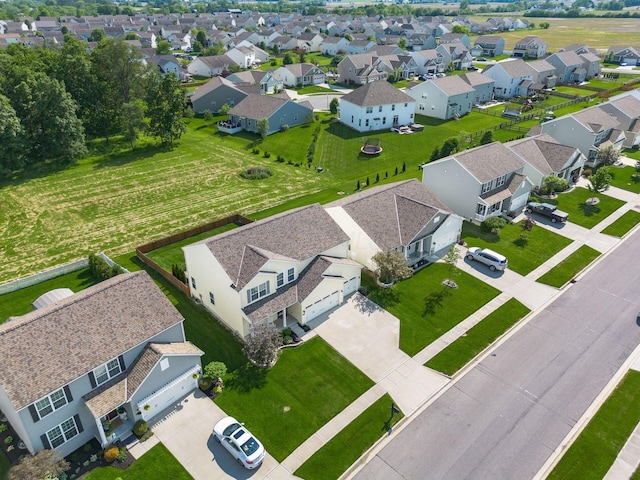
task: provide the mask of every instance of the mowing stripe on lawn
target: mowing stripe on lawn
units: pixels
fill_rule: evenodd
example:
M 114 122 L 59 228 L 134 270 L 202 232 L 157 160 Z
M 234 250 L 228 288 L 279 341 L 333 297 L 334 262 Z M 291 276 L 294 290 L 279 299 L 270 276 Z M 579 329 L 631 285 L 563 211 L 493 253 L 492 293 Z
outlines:
M 538 282 L 553 286 L 559 288 L 569 281 L 599 256 L 601 253 L 585 244 L 578 249 L 546 273 L 537 279 Z

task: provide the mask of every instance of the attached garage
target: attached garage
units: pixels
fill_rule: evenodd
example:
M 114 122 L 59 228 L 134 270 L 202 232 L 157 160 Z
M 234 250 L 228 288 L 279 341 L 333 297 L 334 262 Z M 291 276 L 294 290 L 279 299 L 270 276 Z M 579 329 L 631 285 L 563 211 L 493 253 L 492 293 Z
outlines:
M 305 310 L 305 314 L 306 322 L 308 322 L 325 312 L 339 304 L 339 291 L 336 291 L 310 305 L 306 306 Z
M 197 387 L 197 380 L 193 379 L 193 374 L 199 372 L 199 367 L 196 366 L 191 369 L 172 381 L 141 401 L 137 405 L 143 419 L 146 420 L 153 417 L 166 408 L 170 407 Z
M 350 294 L 355 292 L 357 288 L 357 277 L 354 277 L 344 282 L 343 289 L 343 294 L 345 297 Z
M 511 211 L 516 211 L 522 208 L 525 206 L 529 197 L 529 193 L 528 192 L 524 194 L 514 198 L 512 198 L 511 202 L 510 207 L 509 207 Z

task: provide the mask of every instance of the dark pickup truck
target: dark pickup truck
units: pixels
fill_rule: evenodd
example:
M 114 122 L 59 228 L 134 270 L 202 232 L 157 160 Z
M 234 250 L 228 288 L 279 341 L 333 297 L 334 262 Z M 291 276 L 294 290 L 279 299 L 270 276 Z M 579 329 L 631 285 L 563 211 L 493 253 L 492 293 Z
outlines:
M 555 205 L 545 203 L 529 202 L 526 207 L 525 211 L 528 213 L 537 213 L 545 216 L 550 218 L 553 223 L 562 222 L 562 223 L 566 222 L 568 217 L 568 213 L 558 210 Z

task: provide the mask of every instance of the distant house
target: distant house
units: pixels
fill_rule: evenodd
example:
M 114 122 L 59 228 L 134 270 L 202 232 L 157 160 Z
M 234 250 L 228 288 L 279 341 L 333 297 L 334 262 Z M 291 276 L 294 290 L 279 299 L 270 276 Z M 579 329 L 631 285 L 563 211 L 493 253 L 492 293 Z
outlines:
M 458 76 L 451 76 L 447 77 L 437 78 L 416 84 L 406 90 L 407 94 L 414 99 L 415 103 L 416 113 L 422 115 L 442 119 L 458 118 L 470 112 L 475 101 L 475 92 L 474 88 Z
M 573 51 L 568 51 L 564 52 L 558 52 L 551 55 L 544 60 L 555 67 L 557 77 L 560 82 L 565 83 L 572 83 L 570 82 L 581 83 L 587 78 L 587 71 L 583 66 L 583 59 Z
M 482 221 L 491 216 L 521 212 L 526 204 L 529 197 L 532 185 L 524 174 L 524 165 L 519 157 L 500 142 L 493 143 L 464 151 L 423 165 L 422 183 L 440 199 L 444 202 L 451 211 L 468 220 Z
M 400 125 L 407 125 L 413 123 L 415 108 L 415 100 L 405 93 L 400 91 L 388 82 L 373 82 L 356 89 L 340 98 L 340 122 L 360 132 L 389 128 Z
M 350 238 L 349 258 L 373 270 L 378 268 L 372 258 L 378 252 L 398 251 L 405 256 L 408 265 L 412 266 L 425 261 L 433 262 L 442 257 L 449 247 L 460 239 L 462 228 L 462 218 L 452 213 L 440 199 L 430 192 L 416 179 L 371 188 L 348 196 L 324 206 L 325 210 Z
M 480 47 L 481 51 L 478 56 L 490 57 L 499 56 L 503 54 L 504 48 L 505 43 L 503 38 L 499 36 L 485 35 L 481 35 L 476 38 L 474 42 L 474 47 Z
M 596 155 L 600 148 L 611 145 L 620 150 L 626 138 L 619 121 L 597 105 L 575 113 L 544 122 L 541 126 L 541 133 L 548 133 L 560 143 L 578 148 L 586 158 L 588 162 L 597 163 Z
M 443 60 L 447 65 L 452 64 L 455 69 L 468 69 L 471 65 L 473 59 L 467 47 L 461 43 L 457 42 L 453 43 L 440 44 L 435 50 L 442 54 Z
M 343 37 L 339 37 L 329 36 L 324 38 L 320 46 L 323 55 L 333 56 L 337 55 L 341 53 L 346 54 L 349 41 Z
M 321 52 L 321 45 L 323 41 L 323 37 L 316 33 L 303 33 L 296 38 L 298 51 L 305 52 Z
M 208 56 L 196 57 L 186 68 L 191 75 L 205 77 L 212 77 L 217 75 L 221 75 L 229 70 L 229 65 L 235 65 L 235 62 L 229 57 L 225 55 L 219 55 L 215 56 Z
M 22 316 L 9 318 L 0 327 L 0 408 L 31 454 L 44 449 L 55 449 L 63 458 L 95 438 L 103 447 L 131 435 L 134 421 L 154 419 L 167 408 L 172 406 L 197 387 L 197 378 L 202 369 L 200 359 L 204 353 L 185 339 L 183 323 L 184 319 L 145 271 L 119 275 Z M 38 371 L 38 381 L 24 380 Z
M 347 55 L 338 65 L 338 74 L 340 82 L 353 85 L 361 85 L 373 82 L 387 79 L 389 75 L 394 73 L 392 68 L 383 61 L 378 56 L 366 53 L 357 55 Z
M 242 84 L 259 85 L 261 94 L 272 94 L 282 91 L 284 87 L 284 83 L 282 77 L 273 71 L 251 70 L 230 74 L 226 79 L 237 84 Z M 242 90 L 246 90 L 244 87 Z
M 222 77 L 213 77 L 210 81 L 196 89 L 190 99 L 193 108 L 196 113 L 201 114 L 208 110 L 214 113 L 218 112 L 223 105 L 234 106 L 247 97 L 248 94 L 234 85 L 231 81 Z
M 230 49 L 224 54 L 231 59 L 237 65 L 242 68 L 249 68 L 253 66 L 256 62 L 256 58 L 254 50 L 251 48 L 243 46 L 240 46 Z
M 600 104 L 599 108 L 607 113 L 613 118 L 619 122 L 620 127 L 623 131 L 625 136 L 624 147 L 629 148 L 640 145 L 640 100 L 632 95 L 626 95 L 619 98 L 613 98 L 608 102 Z
M 410 52 L 411 57 L 413 58 L 416 64 L 416 73 L 421 75 L 428 74 L 433 75 L 444 72 L 448 65 L 443 61 L 443 57 L 441 53 L 434 49 L 424 49 L 421 50 Z
M 377 44 L 370 40 L 353 40 L 348 43 L 347 49 L 347 54 L 352 55 L 362 54 L 367 52 Z
M 344 302 L 345 297 L 359 289 L 361 265 L 349 259 L 349 237 L 318 203 L 262 220 L 184 247 L 185 264 L 191 286 L 191 295 L 241 337 L 249 335 L 255 325 L 272 323 L 281 329 L 292 323 L 306 324 L 328 310 Z
M 181 65 L 173 55 L 154 55 L 147 60 L 151 62 L 157 66 L 162 74 L 173 73 L 177 79 L 182 79 L 186 72 Z
M 515 57 L 534 59 L 543 57 L 546 53 L 547 47 L 547 42 L 536 36 L 527 36 L 516 42 L 513 51 L 512 56 Z
M 473 104 L 482 104 L 493 100 L 494 96 L 494 80 L 477 72 L 470 72 L 460 75 L 460 78 L 474 89 L 474 95 Z
M 294 64 L 285 65 L 275 70 L 275 74 L 282 78 L 284 85 L 292 87 L 311 85 L 317 85 L 326 82 L 326 77 L 323 70 L 311 63 L 298 63 Z
M 542 85 L 546 88 L 550 88 L 555 87 L 558 80 L 556 73 L 556 67 L 547 61 L 545 60 L 534 60 L 526 63 L 535 71 L 533 78 L 533 82 Z
M 258 122 L 266 117 L 268 124 L 268 135 L 278 132 L 284 128 L 293 127 L 305 123 L 309 115 L 313 115 L 313 109 L 308 102 L 297 103 L 290 100 L 285 95 L 281 96 L 277 95 L 267 96 L 256 94 L 250 94 L 229 111 L 228 120 L 230 130 L 225 130 L 224 125 L 219 125 L 218 130 L 230 133 L 236 133 L 239 129 L 259 133 Z
M 487 66 L 482 72 L 482 74 L 494 80 L 494 95 L 499 98 L 512 98 L 516 96 L 527 96 L 532 92 L 533 80 L 536 73 L 534 69 L 521 59 L 514 60 L 505 60 L 492 65 Z
M 468 51 L 471 47 L 470 39 L 468 35 L 461 33 L 447 33 L 442 35 L 439 40 L 439 44 L 461 43 L 465 46 Z
M 432 34 L 428 33 L 413 33 L 407 37 L 407 45 L 410 50 L 418 51 L 423 50 L 436 49 L 436 39 Z
M 628 65 L 640 65 L 640 47 L 626 46 L 611 46 L 607 51 L 605 58 L 610 60 L 614 63 L 624 63 Z
M 567 146 L 560 143 L 548 134 L 542 134 L 536 136 L 515 140 L 505 143 L 505 146 L 517 154 L 524 163 L 524 174 L 536 187 L 542 187 L 546 176 L 552 175 L 565 180 L 570 184 L 575 183 L 580 176 L 586 160 L 583 154 L 575 147 Z

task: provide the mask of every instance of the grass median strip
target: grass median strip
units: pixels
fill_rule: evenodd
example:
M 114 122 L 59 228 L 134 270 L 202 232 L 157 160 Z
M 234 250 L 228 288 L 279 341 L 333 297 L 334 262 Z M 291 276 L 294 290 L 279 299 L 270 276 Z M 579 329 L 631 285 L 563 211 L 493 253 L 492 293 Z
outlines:
M 507 330 L 530 312 L 528 308 L 513 297 L 494 311 L 439 353 L 426 363 L 425 366 L 441 372 L 451 376 L 459 370 L 499 337 Z
M 559 288 L 569 281 L 600 255 L 600 252 L 588 246 L 583 245 L 553 268 L 536 280 L 539 282 Z
M 392 398 L 386 393 L 362 413 L 321 448 L 295 471 L 294 475 L 309 480 L 335 480 L 366 451 L 387 432 L 389 428 L 398 422 L 403 416 L 402 412 L 391 415 Z
M 636 395 L 640 388 L 640 371 L 630 370 L 611 394 L 579 436 L 573 443 L 547 478 L 551 480 L 577 479 L 586 480 L 599 480 L 604 477 L 632 432 L 640 420 L 640 396 Z
M 622 237 L 627 233 L 639 223 L 640 223 L 640 213 L 634 210 L 630 210 L 625 213 L 618 219 L 610 225 L 604 229 L 603 229 L 601 233 L 618 237 Z
M 225 390 L 215 401 L 224 411 L 241 421 L 264 443 L 265 448 L 280 462 L 303 442 L 372 386 L 373 382 L 323 340 L 317 337 L 300 346 L 283 351 L 275 366 L 269 369 L 261 369 L 247 365 L 233 374 L 225 383 Z

